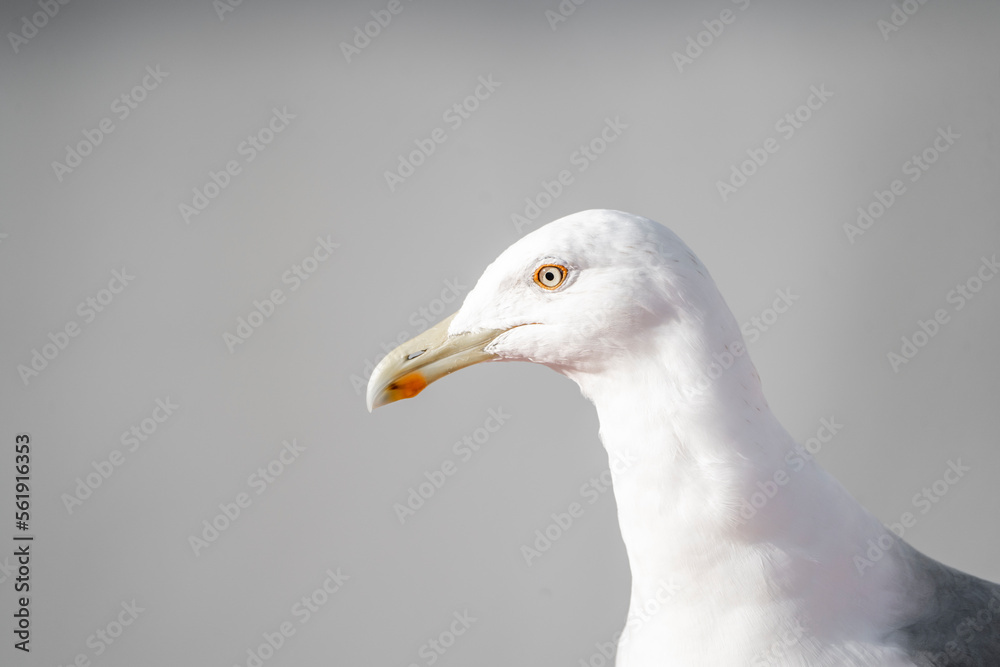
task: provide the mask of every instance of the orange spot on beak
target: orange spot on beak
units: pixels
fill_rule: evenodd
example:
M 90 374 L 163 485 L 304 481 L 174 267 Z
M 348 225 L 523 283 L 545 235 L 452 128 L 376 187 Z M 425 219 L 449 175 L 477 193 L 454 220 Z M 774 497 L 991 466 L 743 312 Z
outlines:
M 402 399 L 414 397 L 422 391 L 428 384 L 426 380 L 422 374 L 418 372 L 412 372 L 405 375 L 389 385 L 386 389 Z

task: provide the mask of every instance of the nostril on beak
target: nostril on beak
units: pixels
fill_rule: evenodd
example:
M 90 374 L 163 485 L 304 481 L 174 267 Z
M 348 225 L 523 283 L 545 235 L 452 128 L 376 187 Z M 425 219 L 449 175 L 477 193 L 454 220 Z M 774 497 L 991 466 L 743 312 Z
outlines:
M 426 352 L 426 348 L 409 354 L 407 356 L 407 361 L 413 360 L 414 359 L 420 356 L 425 352 Z

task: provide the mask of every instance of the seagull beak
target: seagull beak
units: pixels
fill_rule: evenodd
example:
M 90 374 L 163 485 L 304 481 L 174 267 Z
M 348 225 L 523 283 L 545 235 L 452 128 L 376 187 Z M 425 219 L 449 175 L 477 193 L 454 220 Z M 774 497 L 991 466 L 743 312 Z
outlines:
M 496 355 L 483 351 L 503 330 L 496 329 L 448 335 L 448 329 L 455 313 L 433 327 L 394 349 L 374 369 L 367 387 L 367 406 L 369 411 L 386 404 L 415 396 L 429 384 L 448 374 L 474 364 L 495 359 Z

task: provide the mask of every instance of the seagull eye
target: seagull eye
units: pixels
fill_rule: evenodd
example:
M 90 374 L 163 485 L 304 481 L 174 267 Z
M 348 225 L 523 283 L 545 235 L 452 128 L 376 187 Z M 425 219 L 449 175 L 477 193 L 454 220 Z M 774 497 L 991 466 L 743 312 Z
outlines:
M 567 272 L 566 267 L 559 265 L 544 265 L 537 269 L 534 275 L 534 281 L 540 286 L 548 290 L 553 290 L 559 287 L 565 279 Z

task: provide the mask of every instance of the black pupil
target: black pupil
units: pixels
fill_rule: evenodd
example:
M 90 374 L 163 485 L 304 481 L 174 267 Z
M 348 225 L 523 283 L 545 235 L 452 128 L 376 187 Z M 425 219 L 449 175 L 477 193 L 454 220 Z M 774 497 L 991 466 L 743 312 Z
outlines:
M 550 271 L 545 274 L 546 279 L 549 281 L 554 281 L 555 279 L 555 274 L 551 271 Z

